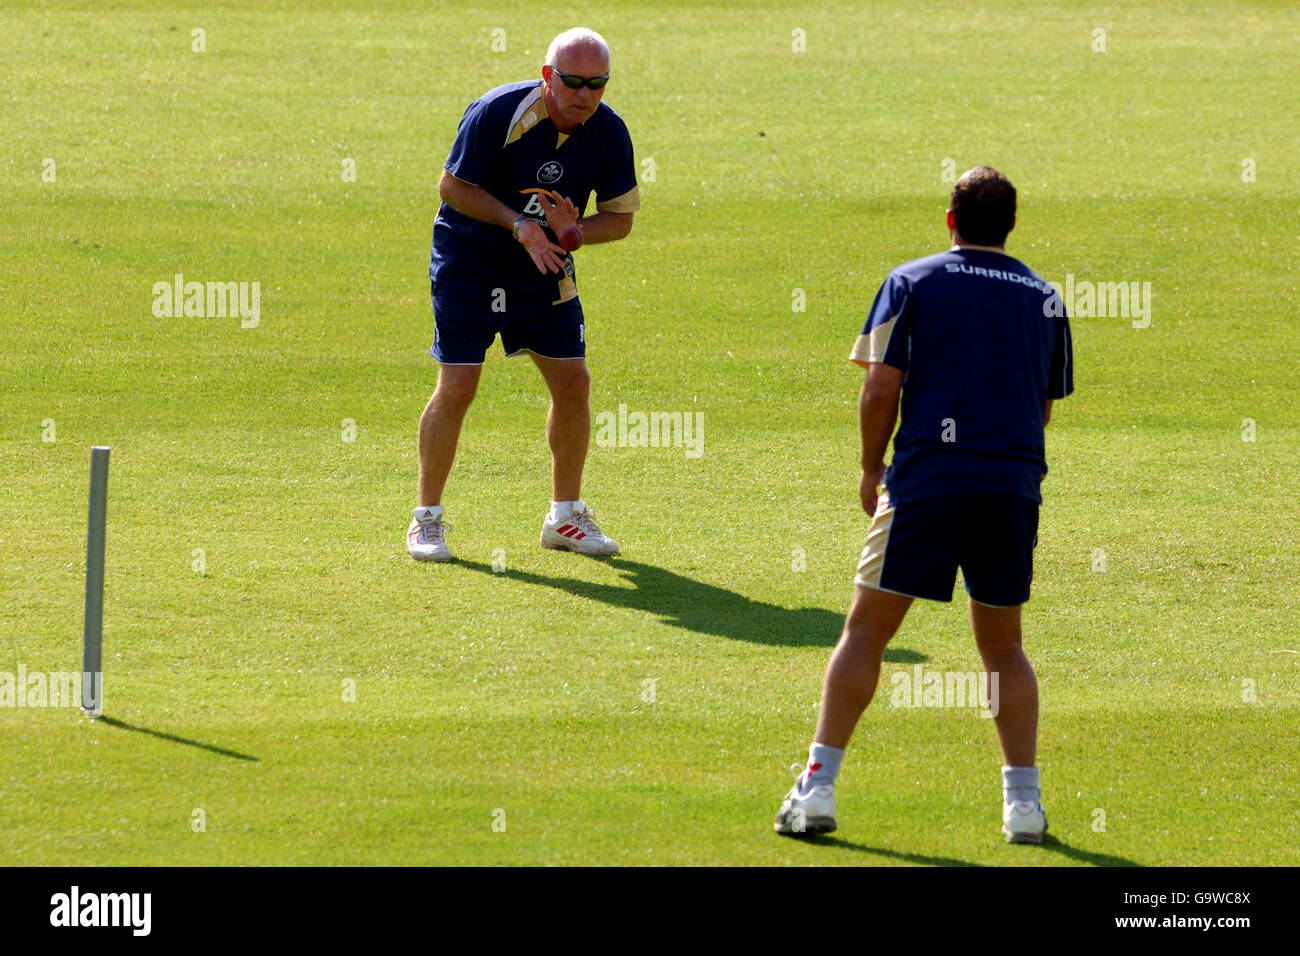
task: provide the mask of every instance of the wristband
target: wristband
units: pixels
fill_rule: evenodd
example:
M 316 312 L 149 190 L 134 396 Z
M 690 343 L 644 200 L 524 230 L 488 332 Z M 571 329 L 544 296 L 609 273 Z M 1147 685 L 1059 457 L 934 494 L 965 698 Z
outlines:
M 532 221 L 528 216 L 522 216 L 514 222 L 512 228 L 512 233 L 515 240 L 519 241 L 519 229 L 522 224 Z

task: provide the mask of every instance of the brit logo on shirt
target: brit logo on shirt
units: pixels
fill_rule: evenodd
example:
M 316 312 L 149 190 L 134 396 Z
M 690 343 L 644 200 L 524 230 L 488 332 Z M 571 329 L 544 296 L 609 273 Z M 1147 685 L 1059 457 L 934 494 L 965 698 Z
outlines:
M 563 175 L 564 170 L 562 165 L 555 161 L 549 161 L 541 166 L 537 173 L 537 180 L 544 185 L 549 185 L 558 182 Z

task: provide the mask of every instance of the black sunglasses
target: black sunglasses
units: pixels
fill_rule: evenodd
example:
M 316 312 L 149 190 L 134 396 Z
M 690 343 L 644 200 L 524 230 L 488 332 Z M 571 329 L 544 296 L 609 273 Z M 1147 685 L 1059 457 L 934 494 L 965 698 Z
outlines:
M 571 89 L 579 89 L 585 86 L 594 91 L 602 90 L 610 78 L 608 73 L 601 76 L 585 77 L 575 74 L 564 73 L 552 67 L 553 73 L 559 77 L 565 86 Z

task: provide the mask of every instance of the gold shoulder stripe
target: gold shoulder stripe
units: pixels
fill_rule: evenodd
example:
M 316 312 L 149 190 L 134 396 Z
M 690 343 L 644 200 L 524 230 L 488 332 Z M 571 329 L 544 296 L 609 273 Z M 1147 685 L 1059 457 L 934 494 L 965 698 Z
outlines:
M 532 128 L 546 115 L 545 106 L 542 100 L 542 93 L 540 84 L 522 99 L 510 121 L 504 146 L 508 146 L 521 138 L 528 130 Z
M 868 333 L 860 334 L 850 355 L 849 360 L 864 367 L 869 364 L 882 362 L 898 318 L 897 314 Z
M 856 341 L 855 345 L 849 357 L 849 361 L 866 368 L 870 362 L 870 337 L 865 334 L 861 334 Z
M 615 198 L 597 202 L 597 210 L 601 212 L 628 213 L 636 212 L 640 207 L 639 200 L 639 187 L 634 185 L 631 190 Z

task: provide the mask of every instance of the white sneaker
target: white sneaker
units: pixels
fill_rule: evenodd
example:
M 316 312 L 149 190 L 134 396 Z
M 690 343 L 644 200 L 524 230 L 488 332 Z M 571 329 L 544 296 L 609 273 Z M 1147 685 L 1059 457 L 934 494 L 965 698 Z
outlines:
M 803 777 L 802 769 L 796 763 L 790 770 L 797 775 L 795 784 L 786 795 L 773 826 L 776 833 L 796 836 L 832 832 L 837 829 L 834 786 L 825 784 L 814 786 L 807 794 L 800 796 L 800 790 Z
M 1018 801 L 1004 805 L 1002 831 L 1008 843 L 1029 844 L 1041 844 L 1047 827 L 1044 809 L 1039 801 L 1029 802 Z
M 412 558 L 418 561 L 448 562 L 454 559 L 445 541 L 445 530 L 451 527 L 443 521 L 441 514 L 435 518 L 429 508 L 415 508 L 413 519 L 407 533 L 407 549 Z
M 593 520 L 593 514 L 585 505 L 575 506 L 571 517 L 556 520 L 548 512 L 542 528 L 540 543 L 544 548 L 563 549 L 590 555 L 613 555 L 619 553 L 618 543 L 605 535 Z

